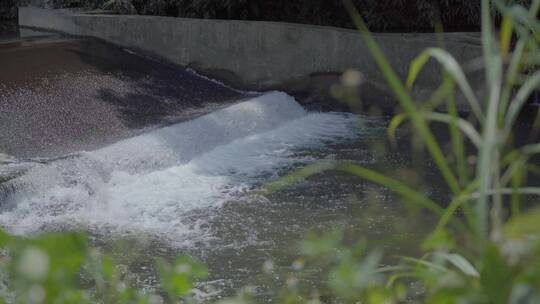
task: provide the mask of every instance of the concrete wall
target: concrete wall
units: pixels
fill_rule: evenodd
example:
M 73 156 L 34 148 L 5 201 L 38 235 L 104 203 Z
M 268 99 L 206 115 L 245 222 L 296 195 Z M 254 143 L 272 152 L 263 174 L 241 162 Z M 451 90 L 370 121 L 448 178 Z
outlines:
M 368 98 L 376 98 L 381 95 L 388 95 L 383 78 L 357 31 L 327 27 L 269 22 L 208 20 L 146 16 L 112 15 L 89 15 L 60 10 L 49 10 L 31 7 L 21 7 L 19 11 L 19 25 L 55 30 L 70 34 L 95 37 L 185 66 L 189 66 L 208 75 L 222 79 L 235 86 L 253 89 L 261 89 L 289 87 L 293 90 L 311 89 L 320 77 L 324 87 L 336 79 L 328 81 L 324 75 L 335 75 L 349 68 L 360 69 L 368 82 Z M 376 34 L 377 40 L 399 74 L 405 78 L 410 61 L 423 49 L 434 45 L 436 40 L 434 34 Z M 462 63 L 482 55 L 478 34 L 454 33 L 445 35 L 446 48 Z M 424 96 L 439 84 L 439 74 L 437 65 L 432 64 L 420 75 L 415 95 Z M 480 86 L 480 75 L 472 75 L 473 81 Z

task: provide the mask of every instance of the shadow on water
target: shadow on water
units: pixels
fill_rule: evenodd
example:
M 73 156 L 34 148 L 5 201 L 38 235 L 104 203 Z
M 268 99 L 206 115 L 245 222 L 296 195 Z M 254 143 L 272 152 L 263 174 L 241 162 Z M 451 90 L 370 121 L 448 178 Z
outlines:
M 142 57 L 107 43 L 93 39 L 68 37 L 53 33 L 35 31 L 28 34 L 29 39 L 18 37 L 0 45 L 0 132 L 0 152 L 20 157 L 50 157 L 83 150 L 94 149 L 137 134 L 143 129 L 164 125 L 193 118 L 230 104 L 244 98 L 244 94 L 198 76 L 182 68 Z
M 171 110 L 169 106 L 159 101 L 156 97 L 145 94 L 127 93 L 126 95 L 122 96 L 110 89 L 100 89 L 98 93 L 97 98 L 105 102 L 112 104 L 119 109 L 119 115 L 128 127 L 132 128 L 152 124 L 161 123 Z
M 83 47 L 69 49 L 83 62 L 105 74 L 111 74 L 132 85 L 126 90 L 119 88 L 100 88 L 96 94 L 96 98 L 115 107 L 123 120 L 129 128 L 138 128 L 154 124 L 167 124 L 194 118 L 209 111 L 196 111 L 211 105 L 209 108 L 213 110 L 228 105 L 232 101 L 239 100 L 248 96 L 197 76 L 185 69 L 136 55 L 102 41 L 82 41 Z M 111 64 L 111 58 L 114 58 L 115 64 Z

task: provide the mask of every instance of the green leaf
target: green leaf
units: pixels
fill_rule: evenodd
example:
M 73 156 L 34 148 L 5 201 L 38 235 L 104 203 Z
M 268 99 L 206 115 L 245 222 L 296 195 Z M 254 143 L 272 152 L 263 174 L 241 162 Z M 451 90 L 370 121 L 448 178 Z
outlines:
M 440 63 L 448 74 L 453 79 L 465 96 L 473 112 L 480 121 L 483 121 L 484 115 L 479 102 L 475 95 L 473 90 L 469 83 L 465 74 L 459 64 L 451 54 L 440 48 L 428 48 L 421 53 L 412 63 L 407 80 L 407 85 L 412 86 L 419 72 L 428 59 L 432 57 Z
M 526 154 L 531 155 L 537 154 L 540 153 L 540 143 L 538 143 L 534 144 L 526 145 L 520 148 L 521 151 Z
M 396 180 L 377 172 L 360 166 L 355 164 L 342 163 L 338 169 L 339 169 L 380 185 L 387 187 L 391 190 L 404 197 L 409 203 L 417 205 L 432 211 L 440 215 L 445 210 L 436 203 L 421 193 L 412 189 L 406 185 Z
M 512 29 L 512 20 L 509 16 L 504 16 L 501 24 L 500 37 L 500 47 L 503 57 L 506 57 L 509 51 L 512 34 L 513 30 Z
M 466 135 L 469 140 L 477 147 L 481 146 L 482 141 L 481 137 L 471 123 L 463 119 L 453 116 L 449 114 L 433 112 L 428 113 L 421 114 L 428 120 L 440 122 L 450 124 L 454 124 L 460 129 L 462 133 Z
M 413 86 L 416 79 L 419 73 L 430 58 L 430 54 L 428 52 L 424 51 L 412 61 L 409 70 L 406 82 L 406 87 L 410 90 Z
M 426 112 L 421 114 L 426 120 L 439 122 L 449 124 L 456 124 L 456 125 L 462 133 L 466 135 L 469 140 L 478 148 L 481 144 L 482 140 L 479 134 L 471 123 L 461 118 L 453 116 L 449 114 L 434 112 Z M 398 127 L 409 117 L 405 114 L 399 114 L 394 116 L 390 123 L 387 131 L 389 136 L 391 140 L 395 141 L 395 134 Z
M 512 275 L 511 270 L 495 245 L 490 243 L 486 247 L 482 257 L 480 275 L 480 280 L 482 288 L 489 299 L 489 303 L 498 304 L 506 304 L 508 300 L 512 286 Z
M 461 127 L 458 127 L 459 118 L 455 99 L 454 91 L 452 90 L 447 98 L 447 110 L 452 119 L 449 124 L 449 128 L 451 136 L 452 150 L 456 159 L 458 175 L 461 183 L 463 186 L 469 182 L 469 176 L 467 168 L 466 159 L 466 150 L 464 144 L 464 140 L 462 135 L 459 131 Z M 449 78 L 445 72 L 444 74 L 445 82 L 452 82 Z M 472 130 L 473 129 L 477 133 L 473 126 Z
M 458 269 L 465 274 L 472 277 L 479 277 L 480 275 L 479 273 L 473 265 L 467 260 L 462 256 L 458 254 L 452 253 L 437 252 L 433 254 L 436 255 L 434 256 L 440 257 L 448 261 Z
M 433 271 L 440 272 L 445 273 L 443 272 L 448 272 L 448 269 L 442 265 L 437 264 L 433 262 L 423 259 L 414 258 L 410 257 L 400 257 L 405 261 L 411 263 L 419 267 L 423 267 L 426 269 Z
M 505 121 L 505 126 L 507 130 L 510 130 L 514 124 L 518 116 L 526 102 L 531 93 L 536 90 L 540 89 L 540 70 L 531 75 L 527 80 L 521 87 L 511 102 L 508 111 Z
M 403 114 L 398 114 L 393 117 L 390 122 L 387 131 L 388 136 L 391 141 L 395 144 L 396 142 L 396 132 L 400 125 L 407 119 L 407 115 L 402 113 Z

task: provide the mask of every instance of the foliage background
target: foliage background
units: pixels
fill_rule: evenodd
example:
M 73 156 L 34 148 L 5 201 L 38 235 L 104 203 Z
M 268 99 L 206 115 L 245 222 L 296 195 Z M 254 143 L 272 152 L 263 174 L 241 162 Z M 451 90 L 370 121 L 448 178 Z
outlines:
M 347 12 L 344 8 L 341 0 L 223 0 L 219 1 L 213 0 L 38 0 L 4 0 L 4 6 L 8 7 L 27 2 L 43 6 L 57 8 L 113 8 L 123 13 L 130 12 L 144 15 L 154 15 L 178 17 L 276 21 L 355 28 Z M 359 8 L 363 18 L 371 31 L 433 31 L 435 22 L 439 15 L 445 31 L 478 31 L 480 27 L 480 1 L 460 0 L 353 0 L 354 4 Z M 3 17 L 15 17 L 13 13 L 5 11 Z M 512 2 L 530 2 L 530 0 L 516 0 Z

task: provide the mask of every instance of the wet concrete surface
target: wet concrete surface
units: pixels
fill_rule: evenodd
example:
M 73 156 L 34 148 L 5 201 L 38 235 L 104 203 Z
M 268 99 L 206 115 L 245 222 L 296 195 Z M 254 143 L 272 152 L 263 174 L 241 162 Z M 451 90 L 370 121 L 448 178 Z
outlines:
M 2 26 L 0 36 L 0 152 L 20 158 L 58 156 L 82 150 L 94 149 L 120 139 L 132 136 L 148 129 L 193 118 L 242 99 L 247 95 L 201 77 L 187 70 L 140 56 L 131 52 L 94 39 L 67 37 L 59 34 L 6 26 Z

